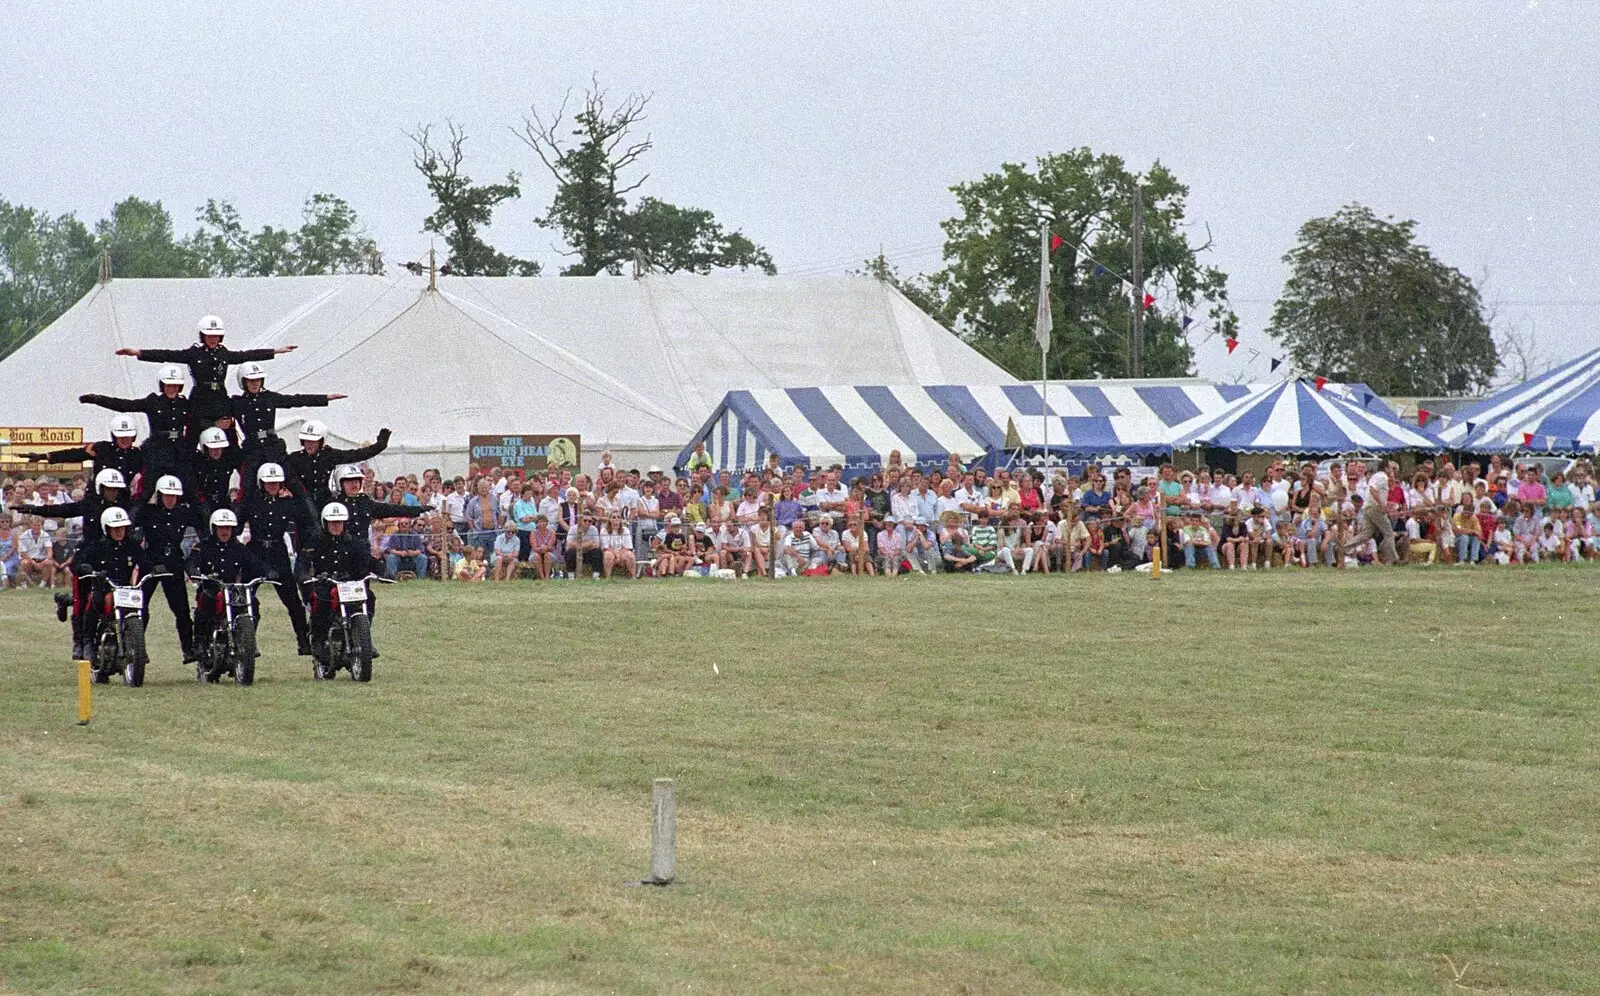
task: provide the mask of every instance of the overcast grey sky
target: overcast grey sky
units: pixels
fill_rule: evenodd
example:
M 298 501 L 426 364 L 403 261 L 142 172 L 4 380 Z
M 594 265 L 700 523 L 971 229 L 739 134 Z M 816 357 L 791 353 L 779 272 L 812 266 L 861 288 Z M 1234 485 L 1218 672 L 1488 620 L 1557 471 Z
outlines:
M 557 264 L 549 235 L 533 227 L 552 185 L 510 130 L 531 104 L 550 106 L 596 71 L 612 92 L 652 91 L 650 193 L 710 210 L 772 250 L 782 273 L 843 273 L 883 247 L 905 270 L 938 268 L 939 221 L 954 212 L 948 186 L 1008 162 L 1084 145 L 1142 167 L 1159 158 L 1191 187 L 1191 218 L 1209 224 L 1245 330 L 1243 347 L 1229 358 L 1218 340 L 1196 344 L 1201 374 L 1221 379 L 1267 376 L 1263 328 L 1285 275 L 1280 261 L 1301 222 L 1353 200 L 1420 223 L 1421 237 L 1447 262 L 1486 280 L 1486 298 L 1504 303 L 1499 322 L 1534 330 L 1542 353 L 1559 360 L 1600 344 L 1600 210 L 1596 207 L 1600 80 L 1600 3 L 1584 0 L 1185 3 L 808 2 L 800 3 L 275 3 L 270 15 L 210 2 L 0 4 L 0 198 L 96 219 L 128 193 L 163 200 L 186 232 L 205 197 L 232 199 L 250 225 L 292 223 L 309 193 L 331 191 L 351 201 L 391 261 L 426 253 L 420 221 L 430 208 L 405 133 L 420 122 L 454 119 L 470 130 L 470 170 L 480 180 L 523 171 L 524 199 L 504 210 L 492 232 L 499 248 Z

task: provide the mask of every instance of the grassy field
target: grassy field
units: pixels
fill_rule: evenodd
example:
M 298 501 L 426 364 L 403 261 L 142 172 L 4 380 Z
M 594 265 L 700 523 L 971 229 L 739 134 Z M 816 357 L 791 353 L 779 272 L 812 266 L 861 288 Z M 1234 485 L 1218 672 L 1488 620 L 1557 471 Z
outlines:
M 378 674 L 372 686 L 312 683 L 275 602 L 265 609 L 263 674 L 256 688 L 200 687 L 178 666 L 165 605 L 156 608 L 150 685 L 99 690 L 94 725 L 78 729 L 66 634 L 40 592 L 0 593 L 0 988 L 28 991 L 1040 992 L 1057 991 L 1600 991 L 1600 754 L 1596 574 L 1588 570 L 1455 570 L 1299 574 L 879 581 L 409 586 L 380 592 Z M 647 871 L 650 780 L 679 779 L 680 886 L 627 888 Z

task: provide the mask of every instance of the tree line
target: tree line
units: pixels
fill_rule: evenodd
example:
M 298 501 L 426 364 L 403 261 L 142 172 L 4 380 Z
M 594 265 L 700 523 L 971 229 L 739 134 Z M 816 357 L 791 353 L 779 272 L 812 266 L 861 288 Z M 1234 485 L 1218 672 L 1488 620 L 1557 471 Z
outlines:
M 1127 377 L 1135 306 L 1144 307 L 1144 373 L 1157 378 L 1191 374 L 1194 336 L 1235 338 L 1238 328 L 1222 269 L 1206 263 L 1211 247 L 1187 217 L 1188 188 L 1161 162 L 1137 173 L 1119 157 L 1082 148 L 1014 164 L 952 187 L 958 213 L 943 223 L 942 266 L 931 274 L 900 274 L 882 253 L 859 270 L 890 284 L 1006 370 L 1025 380 L 1040 376 L 1033 331 L 1040 275 L 1040 228 L 1047 225 L 1056 245 L 1048 260 L 1054 335 L 1048 371 L 1052 378 Z M 1478 286 L 1416 241 L 1416 222 L 1380 217 L 1368 207 L 1353 204 L 1304 224 L 1284 260 L 1290 273 L 1266 330 L 1296 368 L 1341 381 L 1364 381 L 1382 394 L 1416 395 L 1475 393 L 1488 387 L 1500 361 Z M 0 358 L 12 352 L 93 286 L 103 254 L 118 277 L 262 276 L 384 272 L 384 259 L 348 201 L 320 192 L 302 205 L 299 227 L 248 227 L 230 202 L 209 199 L 196 213 L 196 229 L 182 237 L 162 203 L 129 196 L 93 225 L 0 200 Z M 546 112 L 534 107 L 513 129 L 554 183 L 554 194 L 536 224 L 560 236 L 564 275 L 618 274 L 636 261 L 654 271 L 704 273 L 733 268 L 777 273 L 771 253 L 738 230 L 728 230 L 707 209 L 679 206 L 641 192 L 650 175 L 642 165 L 654 142 L 639 131 L 652 98 L 635 92 L 613 103 L 598 82 Z M 522 195 L 522 175 L 514 170 L 495 182 L 475 182 L 468 170 L 467 129 L 449 121 L 412 130 L 413 164 L 434 205 L 420 227 L 444 242 L 446 273 L 485 276 L 537 275 L 542 265 L 498 250 L 485 236 L 497 209 Z M 1131 215 L 1135 187 L 1142 193 L 1144 285 L 1149 305 L 1133 301 Z

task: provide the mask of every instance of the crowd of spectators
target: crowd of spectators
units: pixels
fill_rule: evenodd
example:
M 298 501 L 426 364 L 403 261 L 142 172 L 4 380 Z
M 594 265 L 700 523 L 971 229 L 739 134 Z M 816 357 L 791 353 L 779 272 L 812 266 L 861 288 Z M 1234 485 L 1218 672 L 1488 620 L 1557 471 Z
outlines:
M 372 551 L 397 581 L 425 577 L 488 582 L 522 578 L 766 575 L 1008 573 L 1146 569 L 1158 553 L 1164 567 L 1260 570 L 1398 563 L 1508 564 L 1591 559 L 1599 554 L 1600 516 L 1590 461 L 1576 460 L 1569 469 L 1497 457 L 1455 465 L 1447 457 L 1420 461 L 1406 478 L 1392 461 L 1270 462 L 1261 476 L 1162 465 L 1154 476 L 1135 481 L 1130 468 L 1090 465 L 1075 476 L 1060 470 L 967 468 L 954 454 L 943 468 L 909 466 L 893 453 L 884 467 L 849 475 L 841 468 L 766 467 L 737 474 L 712 470 L 701 452 L 685 472 L 623 470 L 605 454 L 595 476 L 561 469 L 524 475 L 479 465 L 448 481 L 435 470 L 382 482 L 368 469 L 365 488 L 377 500 L 428 508 L 420 519 L 382 519 L 371 528 Z M 82 493 L 80 476 L 64 484 L 49 478 L 8 482 L 0 494 L 0 563 L 10 586 L 61 584 L 82 524 L 48 517 L 48 507 Z

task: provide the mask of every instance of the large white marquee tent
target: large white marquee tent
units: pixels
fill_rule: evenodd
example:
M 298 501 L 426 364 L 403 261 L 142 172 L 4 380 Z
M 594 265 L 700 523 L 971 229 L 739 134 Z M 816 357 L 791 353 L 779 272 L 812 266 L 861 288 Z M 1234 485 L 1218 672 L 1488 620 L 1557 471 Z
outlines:
M 298 344 L 299 350 L 268 363 L 269 387 L 287 393 L 346 393 L 351 397 L 329 408 L 287 412 L 279 430 L 291 433 L 303 418 L 325 419 L 336 443 L 360 443 L 388 425 L 395 435 L 381 471 L 465 470 L 469 434 L 579 434 L 587 466 L 610 448 L 621 466 L 668 465 L 731 390 L 881 383 L 1010 385 L 1017 382 L 885 284 L 867 277 L 802 278 L 669 275 L 578 278 L 440 278 L 434 291 L 425 276 L 344 276 L 110 281 L 93 289 L 58 320 L 0 364 L 0 425 L 84 426 L 88 438 L 100 438 L 108 413 L 76 402 L 82 392 L 141 397 L 153 388 L 157 366 L 112 355 L 120 346 L 181 348 L 194 341 L 196 319 L 211 312 L 225 319 L 234 349 Z

